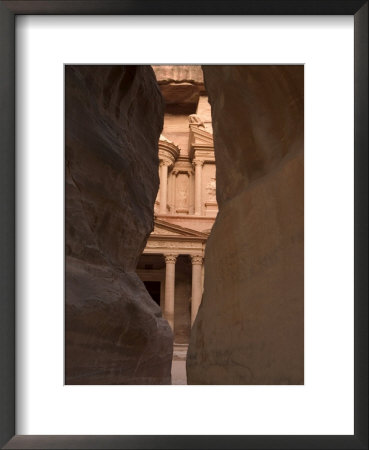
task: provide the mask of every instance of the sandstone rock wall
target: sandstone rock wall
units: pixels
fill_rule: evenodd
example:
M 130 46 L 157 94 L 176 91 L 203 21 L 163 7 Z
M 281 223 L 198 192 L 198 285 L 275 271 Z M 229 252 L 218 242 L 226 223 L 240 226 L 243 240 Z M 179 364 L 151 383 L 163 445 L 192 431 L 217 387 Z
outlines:
M 155 65 L 151 67 L 153 67 L 157 80 L 159 84 L 180 83 L 189 83 L 203 85 L 204 83 L 203 71 L 200 65 Z
M 163 65 L 159 66 L 153 66 L 157 81 L 166 104 L 166 113 L 178 115 L 182 113 L 186 115 L 193 114 L 196 110 L 200 94 L 204 89 L 203 73 L 200 65 Z
M 202 304 L 192 330 L 187 360 L 187 372 L 188 384 L 304 384 L 304 284 L 303 279 L 304 217 L 303 100 L 303 66 L 203 66 L 205 85 L 211 102 L 217 167 L 217 199 L 220 210 L 207 245 L 205 259 L 205 284 Z
M 158 188 L 158 141 L 163 123 L 163 103 L 152 69 L 147 66 L 67 66 L 65 76 L 66 186 L 65 196 L 66 208 L 65 240 L 66 250 L 66 295 L 65 318 L 66 347 L 65 352 L 66 384 L 168 384 L 170 380 L 173 336 L 168 323 L 162 318 L 159 306 L 152 300 L 135 272 L 138 259 L 153 228 L 153 207 Z

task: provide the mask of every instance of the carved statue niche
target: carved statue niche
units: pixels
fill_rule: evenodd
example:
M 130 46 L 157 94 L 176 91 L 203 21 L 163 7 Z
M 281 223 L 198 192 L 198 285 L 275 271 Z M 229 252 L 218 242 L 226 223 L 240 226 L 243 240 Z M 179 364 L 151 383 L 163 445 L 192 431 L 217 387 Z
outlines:
M 188 214 L 189 210 L 189 178 L 188 173 L 180 173 L 177 175 L 176 186 L 176 212 L 181 213 Z
M 206 186 L 207 196 L 208 201 L 212 202 L 216 202 L 216 181 L 215 177 L 212 177 Z

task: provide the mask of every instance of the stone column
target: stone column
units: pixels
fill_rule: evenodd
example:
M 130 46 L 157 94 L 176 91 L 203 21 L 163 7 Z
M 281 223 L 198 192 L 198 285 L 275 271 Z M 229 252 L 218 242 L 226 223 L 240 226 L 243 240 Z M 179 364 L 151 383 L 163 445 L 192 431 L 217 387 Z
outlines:
M 159 213 L 162 214 L 166 214 L 167 212 L 167 191 L 168 169 L 168 163 L 164 161 L 160 161 L 160 204 Z
M 200 254 L 191 256 L 192 264 L 192 290 L 191 313 L 191 326 L 195 319 L 201 302 L 202 294 L 202 268 L 203 258 Z
M 175 263 L 178 255 L 164 255 L 166 264 L 165 287 L 165 310 L 164 315 L 173 330 L 174 330 L 174 312 L 175 290 Z
M 173 170 L 172 173 L 173 180 L 172 185 L 172 214 L 175 214 L 176 212 L 176 184 L 178 172 L 177 170 Z
M 202 183 L 202 167 L 204 163 L 203 161 L 198 160 L 194 160 L 195 170 L 195 215 L 201 215 L 202 211 L 202 201 L 201 197 Z

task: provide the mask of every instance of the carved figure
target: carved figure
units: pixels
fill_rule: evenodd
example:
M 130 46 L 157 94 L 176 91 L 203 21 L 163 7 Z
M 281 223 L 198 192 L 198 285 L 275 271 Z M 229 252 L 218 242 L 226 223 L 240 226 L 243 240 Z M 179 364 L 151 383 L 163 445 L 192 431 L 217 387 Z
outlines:
M 211 178 L 211 179 L 207 185 L 206 188 L 208 195 L 208 200 L 212 201 L 216 201 L 216 183 L 215 178 Z
M 199 127 L 205 128 L 204 122 L 202 120 L 197 114 L 191 114 L 189 117 L 189 123 L 192 124 L 197 125 Z

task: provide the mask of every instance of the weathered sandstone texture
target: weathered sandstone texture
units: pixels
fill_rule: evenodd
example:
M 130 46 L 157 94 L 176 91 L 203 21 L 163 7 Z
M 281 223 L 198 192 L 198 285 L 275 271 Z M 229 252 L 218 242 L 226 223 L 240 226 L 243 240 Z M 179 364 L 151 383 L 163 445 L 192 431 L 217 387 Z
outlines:
M 155 65 L 151 67 L 153 67 L 157 80 L 159 84 L 180 83 L 189 83 L 201 85 L 203 86 L 204 82 L 202 67 L 199 65 Z
M 192 330 L 187 360 L 187 384 L 304 384 L 304 280 L 303 275 L 304 221 L 303 98 L 303 66 L 203 66 L 205 85 L 209 95 L 212 111 L 217 169 L 217 199 L 220 210 L 206 247 L 205 260 L 205 285 L 202 303 Z
M 166 112 L 173 114 L 182 113 L 188 115 L 194 113 L 196 110 L 200 94 L 204 89 L 203 73 L 200 65 L 164 65 L 160 66 L 153 66 L 160 89 L 166 104 Z
M 152 69 L 148 66 L 67 66 L 65 74 L 66 166 L 66 213 L 65 236 L 66 241 L 65 370 L 65 384 L 170 384 L 173 336 L 168 323 L 161 316 L 160 308 L 151 298 L 135 272 L 138 259 L 153 228 L 153 207 L 158 188 L 158 141 L 163 123 L 163 103 Z

